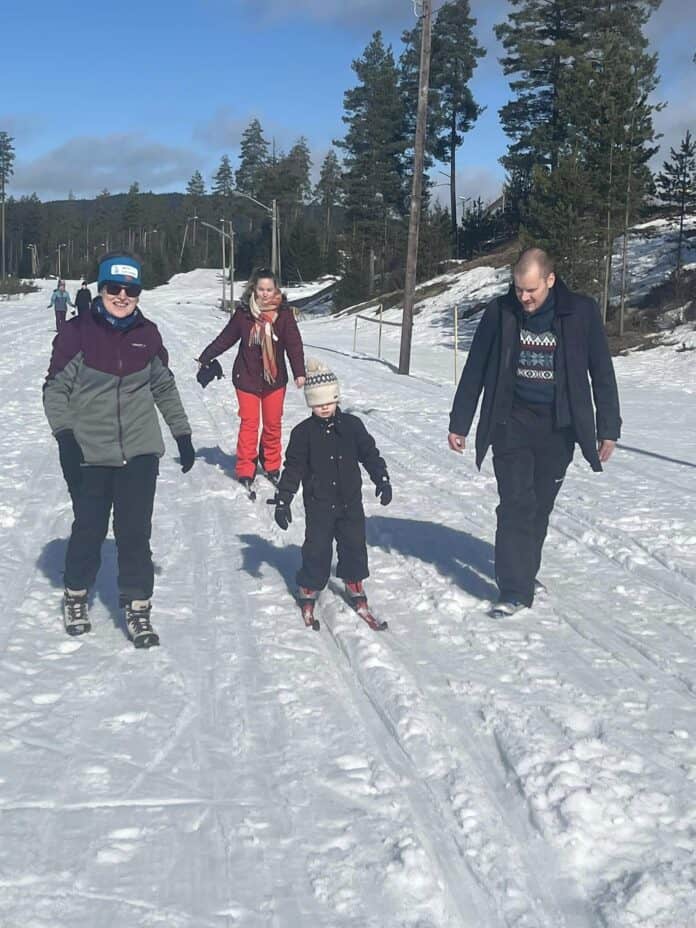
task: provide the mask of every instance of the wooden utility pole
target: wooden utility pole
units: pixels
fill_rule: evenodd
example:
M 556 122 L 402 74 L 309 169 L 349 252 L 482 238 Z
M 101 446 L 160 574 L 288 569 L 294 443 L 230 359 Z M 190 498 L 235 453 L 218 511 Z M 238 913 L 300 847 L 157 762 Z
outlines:
M 432 0 L 422 0 L 422 19 L 419 87 L 416 130 L 414 152 L 414 161 L 405 280 L 402 329 L 399 365 L 399 374 L 408 374 L 410 370 L 411 347 L 413 323 L 420 219 L 421 215 L 422 189 L 429 83 L 431 46 Z

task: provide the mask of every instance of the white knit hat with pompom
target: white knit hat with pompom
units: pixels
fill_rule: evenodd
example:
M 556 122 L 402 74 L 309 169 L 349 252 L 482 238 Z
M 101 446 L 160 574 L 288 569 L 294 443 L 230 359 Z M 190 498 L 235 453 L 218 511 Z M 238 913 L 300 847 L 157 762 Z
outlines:
M 337 377 L 322 361 L 309 358 L 306 362 L 306 376 L 304 388 L 305 400 L 309 407 L 321 406 L 327 404 L 340 402 L 340 389 Z

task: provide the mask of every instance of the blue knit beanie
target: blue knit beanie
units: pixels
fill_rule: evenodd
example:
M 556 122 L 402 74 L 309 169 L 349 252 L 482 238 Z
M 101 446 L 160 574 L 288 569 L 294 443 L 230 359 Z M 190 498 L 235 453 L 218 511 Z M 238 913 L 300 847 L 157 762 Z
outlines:
M 98 289 L 103 284 L 110 281 L 121 283 L 125 285 L 136 283 L 142 285 L 142 268 L 140 262 L 131 256 L 123 255 L 112 255 L 100 261 L 98 276 Z

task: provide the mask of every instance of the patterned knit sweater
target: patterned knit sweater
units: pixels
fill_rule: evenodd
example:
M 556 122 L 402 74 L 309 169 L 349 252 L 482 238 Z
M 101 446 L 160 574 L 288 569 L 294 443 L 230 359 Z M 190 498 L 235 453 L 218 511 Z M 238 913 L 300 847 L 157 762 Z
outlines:
M 522 403 L 535 404 L 553 404 L 555 392 L 555 362 L 556 336 L 553 329 L 555 314 L 555 297 L 552 289 L 543 305 L 532 314 L 521 312 L 521 320 L 519 354 L 515 387 L 515 398 Z

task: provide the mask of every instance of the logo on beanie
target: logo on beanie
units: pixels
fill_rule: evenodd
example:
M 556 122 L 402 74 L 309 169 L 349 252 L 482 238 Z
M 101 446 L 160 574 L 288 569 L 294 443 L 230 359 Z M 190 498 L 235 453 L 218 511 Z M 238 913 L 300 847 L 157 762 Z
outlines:
M 131 265 L 117 264 L 113 264 L 110 268 L 110 274 L 115 276 L 116 275 L 133 278 L 133 280 L 137 280 L 139 276 L 139 273 L 137 268 Z

